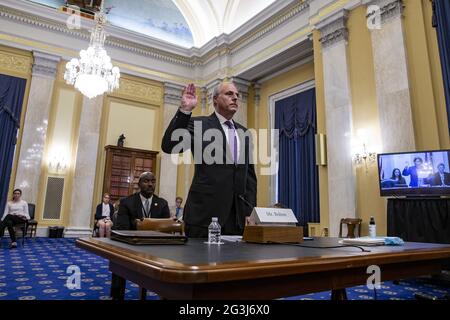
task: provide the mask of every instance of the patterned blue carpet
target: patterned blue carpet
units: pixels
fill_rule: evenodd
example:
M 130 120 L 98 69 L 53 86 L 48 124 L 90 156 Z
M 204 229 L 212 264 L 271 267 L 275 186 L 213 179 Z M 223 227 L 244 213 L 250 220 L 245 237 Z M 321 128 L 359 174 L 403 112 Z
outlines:
M 111 277 L 106 260 L 76 247 L 75 239 L 67 238 L 58 239 L 36 238 L 36 240 L 27 239 L 24 248 L 20 243 L 17 249 L 8 249 L 9 239 L 2 239 L 2 247 L 0 251 L 0 300 L 109 300 L 109 290 Z M 421 292 L 440 297 L 450 293 L 450 288 L 443 285 L 432 284 L 425 280 L 418 279 L 402 281 L 397 285 L 390 282 L 384 282 L 380 290 L 377 290 L 377 300 L 414 300 L 414 292 Z M 350 300 L 374 300 L 374 292 L 363 285 L 347 289 L 347 295 Z M 81 289 L 70 290 L 66 285 L 67 279 L 73 272 L 67 273 L 67 268 L 72 265 L 77 265 L 81 271 Z M 286 300 L 330 300 L 330 291 L 286 298 Z M 138 299 L 138 286 L 128 281 L 125 297 L 128 301 Z M 154 293 L 148 292 L 148 299 L 159 299 Z

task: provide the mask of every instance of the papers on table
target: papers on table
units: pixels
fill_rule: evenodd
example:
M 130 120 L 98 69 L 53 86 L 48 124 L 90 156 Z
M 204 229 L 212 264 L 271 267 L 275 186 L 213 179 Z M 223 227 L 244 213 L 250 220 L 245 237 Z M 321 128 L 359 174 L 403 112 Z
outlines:
M 241 242 L 242 240 L 242 236 L 225 235 L 222 235 L 221 238 L 221 240 L 231 242 Z
M 385 241 L 384 237 L 373 238 L 369 237 L 361 237 L 357 238 L 346 238 L 339 241 L 340 244 L 348 245 L 352 245 L 371 246 L 384 245 Z
M 383 245 L 394 246 L 403 245 L 404 243 L 403 239 L 396 237 L 388 236 L 390 237 L 377 237 L 373 238 L 369 237 L 349 238 L 346 238 L 339 241 L 339 243 L 349 245 L 373 246 L 379 245 Z

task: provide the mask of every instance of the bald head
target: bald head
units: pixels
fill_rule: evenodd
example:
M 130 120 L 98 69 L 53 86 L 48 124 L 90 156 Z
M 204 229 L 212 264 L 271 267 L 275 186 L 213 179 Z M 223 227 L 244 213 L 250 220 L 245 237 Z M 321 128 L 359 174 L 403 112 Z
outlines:
M 140 189 L 140 193 L 146 198 L 150 198 L 153 194 L 155 189 L 156 182 L 156 178 L 152 172 L 144 172 L 140 175 L 138 184 Z

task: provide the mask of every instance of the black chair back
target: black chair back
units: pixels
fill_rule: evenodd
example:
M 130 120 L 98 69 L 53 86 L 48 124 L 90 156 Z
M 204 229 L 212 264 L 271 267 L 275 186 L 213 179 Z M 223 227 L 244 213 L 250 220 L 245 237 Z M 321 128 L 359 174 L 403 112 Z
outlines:
M 30 219 L 33 220 L 35 216 L 35 204 L 29 203 L 28 204 L 28 208 Z

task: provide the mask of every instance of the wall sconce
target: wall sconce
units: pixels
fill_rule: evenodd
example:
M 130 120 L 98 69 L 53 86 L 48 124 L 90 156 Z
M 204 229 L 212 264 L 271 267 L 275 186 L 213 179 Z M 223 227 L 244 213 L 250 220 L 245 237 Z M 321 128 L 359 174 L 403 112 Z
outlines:
M 67 163 L 63 157 L 60 157 L 54 156 L 49 160 L 48 165 L 49 171 L 60 174 L 64 173 L 67 168 Z
M 365 144 L 363 144 L 363 149 L 362 153 L 355 153 L 353 159 L 354 163 L 359 166 L 364 164 L 365 168 L 366 174 L 368 173 L 368 164 L 374 163 L 375 162 L 377 157 L 377 153 L 375 152 L 368 152 Z
M 357 137 L 352 140 L 353 158 L 353 162 L 356 166 L 360 166 L 364 165 L 366 174 L 368 173 L 368 165 L 376 162 L 377 158 L 377 152 L 374 150 L 369 150 L 367 140 L 368 135 L 366 129 L 359 129 L 357 132 Z

